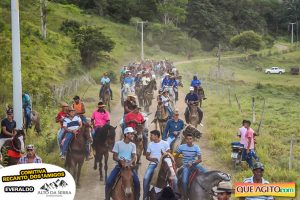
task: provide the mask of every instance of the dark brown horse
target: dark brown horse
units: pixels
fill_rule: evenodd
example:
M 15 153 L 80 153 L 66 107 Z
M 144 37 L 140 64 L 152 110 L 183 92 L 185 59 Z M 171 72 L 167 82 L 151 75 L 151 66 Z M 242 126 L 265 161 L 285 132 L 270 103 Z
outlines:
M 1 153 L 3 156 L 3 166 L 7 166 L 16 165 L 18 162 L 20 158 L 25 151 L 24 143 L 25 141 L 25 134 L 23 130 L 17 130 L 17 134 L 11 139 L 7 140 L 3 145 L 1 149 Z
M 103 90 L 102 93 L 102 97 L 100 93 L 99 95 L 99 98 L 103 100 L 101 101 L 105 104 L 103 105 L 106 105 L 109 111 L 111 110 L 110 107 L 111 96 L 110 89 L 110 84 L 108 83 L 109 84 L 104 84 L 102 90 Z
M 159 164 L 158 165 L 155 172 L 154 171 L 154 175 L 152 178 L 152 182 L 151 180 L 152 185 L 158 188 L 163 188 L 167 186 L 168 185 L 172 186 L 174 188 L 174 180 L 177 179 L 176 174 L 176 169 L 175 162 L 173 157 L 170 153 L 167 153 L 163 154 Z M 150 200 L 155 200 L 158 198 L 159 194 L 160 193 L 156 193 L 154 188 L 152 188 L 149 193 Z M 178 187 L 176 186 L 175 186 L 176 189 Z
M 139 106 L 143 106 L 143 95 L 142 84 L 135 84 L 135 93 L 138 98 Z
M 135 130 L 134 136 L 133 139 L 133 143 L 135 143 L 136 147 L 137 163 L 138 164 L 140 164 L 140 159 L 143 152 L 144 146 L 143 134 L 144 132 L 144 123 L 147 121 L 145 121 L 141 123 L 137 123 Z M 138 170 L 138 165 L 136 165 L 136 166 Z
M 200 86 L 199 87 L 195 87 L 195 92 L 198 96 L 199 102 L 200 107 L 202 107 L 202 100 L 203 100 L 207 99 L 205 97 L 204 89 Z
M 155 79 L 152 79 L 147 86 L 144 87 L 143 96 L 143 104 L 146 112 L 149 112 L 149 109 L 152 104 L 152 102 L 154 94 L 154 90 L 157 90 L 156 81 Z
M 40 135 L 41 134 L 41 130 L 40 117 L 38 112 L 34 110 L 32 110 L 31 113 L 31 123 L 33 127 L 34 125 L 34 130 L 37 135 Z M 26 124 L 26 118 L 24 113 L 23 117 L 24 115 L 23 119 L 24 123 L 23 127 L 25 128 L 26 133 L 28 132 L 28 128 L 30 128 L 26 126 L 27 122 Z
M 105 179 L 105 183 L 107 179 L 108 161 L 109 155 L 109 151 L 112 151 L 115 141 L 116 132 L 115 131 L 117 127 L 115 127 L 108 125 L 103 126 L 105 127 L 98 128 L 95 130 L 95 134 L 93 143 L 93 147 L 96 153 L 94 159 L 94 168 L 96 171 L 97 167 L 97 163 L 99 162 L 100 181 L 103 181 L 102 164 L 102 160 L 104 155 L 104 161 Z
M 80 129 L 78 134 L 73 138 L 70 144 L 66 158 L 65 164 L 65 168 L 71 173 L 76 183 L 77 187 L 80 187 L 80 181 L 81 169 L 84 162 L 84 160 L 86 156 L 86 145 L 88 141 L 92 141 L 92 140 L 90 132 L 90 126 L 87 124 L 83 124 L 82 128 Z
M 111 196 L 113 200 L 135 200 L 135 196 L 134 189 L 132 174 L 132 167 L 127 165 L 124 168 L 123 166 L 120 173 L 120 177 L 118 178 L 116 183 L 115 186 L 112 191 Z
M 157 125 L 158 122 L 159 128 L 161 133 L 163 133 L 165 127 L 168 119 L 168 112 L 162 102 L 158 102 L 157 109 L 154 121 L 152 122 L 154 122 L 156 127 L 155 129 L 158 130 Z

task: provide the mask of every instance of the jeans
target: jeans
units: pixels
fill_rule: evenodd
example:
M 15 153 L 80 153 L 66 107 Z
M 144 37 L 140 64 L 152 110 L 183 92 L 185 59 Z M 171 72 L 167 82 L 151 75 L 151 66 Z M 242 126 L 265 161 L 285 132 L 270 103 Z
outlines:
M 170 145 L 168 146 L 171 146 L 171 144 L 176 138 L 174 136 L 172 137 L 169 136 L 166 141 L 168 141 L 166 142 Z
M 189 181 L 190 172 L 196 170 L 196 169 L 200 171 L 201 173 L 205 173 L 206 171 L 206 169 L 200 164 L 196 164 L 198 165 L 193 165 L 193 167 L 189 168 L 188 166 L 184 166 L 182 174 L 182 187 L 184 195 L 187 196 L 187 193 Z
M 63 139 L 65 129 L 64 131 L 64 128 L 60 128 L 57 134 L 57 137 L 58 145 L 62 153 L 62 148 L 61 144 Z
M 150 188 L 150 182 L 152 178 L 155 168 L 156 170 L 157 164 L 149 164 L 149 165 L 145 173 L 143 181 L 143 190 L 144 194 L 143 195 L 143 199 L 147 198 L 148 197 L 148 193 Z
M 73 137 L 73 133 L 66 133 L 65 139 L 62 147 L 62 155 L 66 155 L 67 151 L 68 151 L 68 147 Z
M 242 160 L 244 161 L 245 159 L 251 169 L 253 166 L 253 157 L 257 162 L 259 161 L 259 157 L 257 156 L 255 151 L 252 149 L 250 150 L 248 154 L 247 153 L 247 149 L 243 149 L 242 156 Z
M 28 106 L 24 108 L 26 123 L 26 127 L 29 127 L 31 124 L 31 108 Z
M 117 164 L 113 170 L 111 172 L 108 178 L 107 179 L 105 187 L 105 199 L 108 200 L 110 199 L 110 193 L 114 183 L 115 183 L 117 176 L 121 170 L 121 166 Z M 138 176 L 135 170 L 132 170 L 133 179 L 133 183 L 135 188 L 135 192 L 139 197 L 140 189 L 140 184 Z
M 100 95 L 101 99 L 103 96 L 103 92 L 104 92 L 103 88 L 103 84 L 100 90 Z M 113 94 L 111 88 L 109 88 L 109 89 L 111 96 L 111 100 L 113 98 Z
M 169 117 L 170 118 L 172 118 L 173 114 L 173 112 L 170 106 L 165 106 L 167 111 L 168 111 Z

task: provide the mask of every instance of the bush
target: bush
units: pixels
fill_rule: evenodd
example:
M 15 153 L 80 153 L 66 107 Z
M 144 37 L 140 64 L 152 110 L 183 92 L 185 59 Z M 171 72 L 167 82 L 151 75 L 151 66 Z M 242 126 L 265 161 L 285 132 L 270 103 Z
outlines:
M 110 70 L 106 73 L 108 73 L 108 77 L 109 77 L 112 83 L 116 83 L 118 79 L 116 73 L 114 71 Z
M 72 35 L 79 31 L 79 30 L 81 26 L 82 25 L 78 22 L 74 20 L 67 20 L 63 21 L 61 25 L 60 30 L 61 31 L 65 34 L 68 35 Z
M 262 37 L 253 31 L 247 31 L 240 33 L 241 34 L 235 36 L 230 39 L 230 43 L 235 47 L 241 47 L 246 51 L 250 49 L 257 50 L 259 50 L 262 46 Z
M 262 38 L 262 39 L 264 42 L 266 47 L 271 48 L 272 48 L 275 40 L 272 36 L 268 35 L 264 35 Z

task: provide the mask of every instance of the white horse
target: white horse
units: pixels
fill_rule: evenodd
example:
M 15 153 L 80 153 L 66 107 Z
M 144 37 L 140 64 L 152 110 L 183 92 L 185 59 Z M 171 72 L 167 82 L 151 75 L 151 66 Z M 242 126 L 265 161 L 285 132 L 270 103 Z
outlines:
M 128 84 L 124 84 L 123 88 L 121 90 L 121 102 L 123 103 L 127 98 L 127 97 L 130 93 L 134 94 L 135 92 L 134 86 L 135 85 L 131 86 Z
M 168 92 L 170 100 L 170 105 L 172 109 L 173 110 L 174 110 L 176 102 L 175 99 L 175 94 L 174 90 L 172 86 L 167 86 L 165 87 L 168 91 Z

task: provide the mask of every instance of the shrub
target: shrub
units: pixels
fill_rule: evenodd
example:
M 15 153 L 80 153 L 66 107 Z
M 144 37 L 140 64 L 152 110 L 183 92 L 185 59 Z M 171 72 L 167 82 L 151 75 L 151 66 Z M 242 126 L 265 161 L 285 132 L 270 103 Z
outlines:
M 64 34 L 68 35 L 72 35 L 79 31 L 79 30 L 81 26 L 82 25 L 78 22 L 74 20 L 67 20 L 63 21 L 60 27 L 60 32 L 61 30 Z

